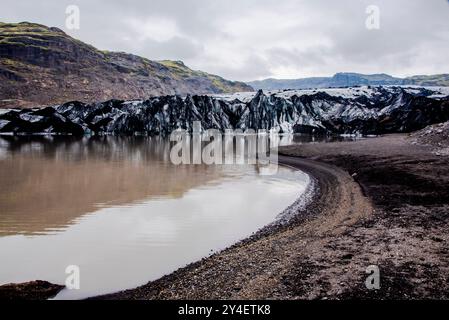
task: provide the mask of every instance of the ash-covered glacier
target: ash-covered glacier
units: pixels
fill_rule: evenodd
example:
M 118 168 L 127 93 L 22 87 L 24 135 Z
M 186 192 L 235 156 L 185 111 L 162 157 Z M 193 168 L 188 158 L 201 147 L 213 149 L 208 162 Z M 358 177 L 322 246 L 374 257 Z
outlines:
M 130 135 L 138 134 L 153 135 L 167 135 L 178 128 L 190 130 L 194 121 L 200 121 L 203 129 L 240 129 L 244 131 L 248 129 L 263 129 L 285 133 L 359 134 L 366 135 L 415 131 L 428 125 L 449 120 L 449 98 L 447 88 L 387 87 L 354 87 L 350 88 L 270 92 L 266 94 L 261 91 L 230 96 L 169 96 L 153 97 L 146 100 L 125 101 L 115 100 L 92 104 L 86 104 L 79 102 L 69 102 L 57 106 L 35 109 L 12 110 L 0 115 L 0 133 L 37 133 L 81 135 L 88 134 L 107 134 Z

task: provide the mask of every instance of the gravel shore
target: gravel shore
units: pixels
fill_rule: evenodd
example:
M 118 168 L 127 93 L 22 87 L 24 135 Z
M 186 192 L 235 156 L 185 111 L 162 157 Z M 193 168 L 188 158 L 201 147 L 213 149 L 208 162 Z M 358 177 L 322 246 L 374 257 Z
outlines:
M 374 212 L 368 219 L 362 220 L 348 227 L 341 237 L 335 238 L 324 251 L 347 251 L 348 267 L 343 267 L 339 261 L 325 258 L 324 264 L 309 258 L 300 265 L 311 265 L 316 280 L 312 284 L 315 289 L 323 279 L 326 287 L 326 274 L 329 267 L 339 265 L 339 278 L 344 277 L 346 270 L 356 270 L 349 275 L 350 283 L 342 281 L 342 287 L 336 292 L 325 289 L 329 298 L 342 299 L 447 299 L 449 295 L 449 248 L 448 244 L 449 202 L 449 157 L 439 152 L 442 146 L 427 135 L 427 145 L 417 142 L 414 135 L 391 135 L 377 138 L 348 143 L 313 144 L 301 147 L 286 147 L 282 152 L 294 156 L 311 158 L 337 166 L 348 172 L 362 188 L 363 192 L 373 204 Z M 381 290 L 367 290 L 364 283 L 366 277 L 365 268 L 369 263 L 379 266 L 381 277 Z M 298 274 L 298 287 L 302 287 L 305 280 Z M 320 298 L 323 294 L 311 297 Z

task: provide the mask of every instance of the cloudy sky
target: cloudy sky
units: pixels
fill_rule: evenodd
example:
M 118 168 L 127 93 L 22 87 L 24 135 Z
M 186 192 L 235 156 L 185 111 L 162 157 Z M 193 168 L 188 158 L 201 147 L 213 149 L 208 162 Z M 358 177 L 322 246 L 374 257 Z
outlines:
M 252 80 L 270 77 L 281 78 L 295 78 L 313 76 L 326 76 L 342 71 L 349 71 L 365 73 L 387 73 L 397 76 L 420 74 L 449 73 L 449 0 L 229 0 L 44 0 L 36 1 L 28 0 L 0 1 L 0 22 L 30 21 L 61 28 L 71 35 L 100 49 L 133 53 L 152 59 L 167 59 L 182 60 L 190 67 L 217 74 L 233 80 Z M 66 26 L 66 6 L 76 4 L 80 10 L 80 30 L 68 30 Z M 368 29 L 365 21 L 371 17 L 366 11 L 371 4 L 379 8 L 379 29 Z

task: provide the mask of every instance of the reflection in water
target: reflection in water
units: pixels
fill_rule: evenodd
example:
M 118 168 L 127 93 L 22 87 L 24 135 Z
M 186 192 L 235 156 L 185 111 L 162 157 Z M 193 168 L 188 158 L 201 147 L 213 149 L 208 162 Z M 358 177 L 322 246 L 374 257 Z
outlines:
M 8 156 L 4 156 L 0 166 L 0 175 L 2 183 L 2 192 L 0 196 L 0 235 L 15 233 L 37 233 L 52 229 L 58 229 L 71 223 L 74 219 L 103 205 L 111 206 L 152 197 L 177 197 L 190 188 L 210 181 L 220 176 L 215 167 L 202 168 L 187 166 L 182 168 L 170 166 L 167 157 L 169 144 L 159 138 L 150 140 L 122 138 L 85 138 L 81 140 L 50 139 L 43 137 L 38 140 L 22 138 L 9 144 Z M 200 169 L 201 175 L 195 174 Z
M 133 287 L 154 279 L 238 241 L 270 222 L 305 190 L 308 180 L 306 175 L 282 167 L 275 176 L 259 176 L 257 166 L 224 165 L 220 166 L 192 165 L 173 166 L 169 160 L 170 144 L 165 139 L 144 137 L 101 137 L 79 138 L 43 137 L 0 137 L 0 177 L 2 184 L 0 199 L 0 283 L 21 282 L 37 279 L 47 280 L 56 283 L 64 283 L 66 266 L 73 264 L 81 267 L 81 290 L 64 290 L 57 298 L 78 298 Z M 283 137 L 281 144 L 292 143 L 293 137 Z
M 81 215 L 95 210 L 100 206 L 111 206 L 149 198 L 179 197 L 188 189 L 216 179 L 224 174 L 212 166 L 187 166 L 179 167 L 170 165 L 168 157 L 170 145 L 164 140 L 157 138 L 84 138 L 79 140 L 56 137 L 26 138 L 22 137 L 8 142 L 6 156 L 1 160 L 0 171 L 2 190 L 0 197 L 0 235 L 16 233 L 32 234 L 62 228 Z
M 258 167 L 246 166 L 224 166 L 220 167 L 201 165 L 172 166 L 170 162 L 170 143 L 165 139 L 158 137 L 88 137 L 82 138 L 51 136 L 0 136 L 0 180 L 2 184 L 2 191 L 0 195 L 0 236 L 11 234 L 33 234 L 59 230 L 74 222 L 79 216 L 96 210 L 100 207 L 124 204 L 150 198 L 179 197 L 186 191 L 192 188 L 238 172 L 257 171 Z M 318 139 L 310 136 L 284 135 L 275 140 L 278 145 L 309 142 Z

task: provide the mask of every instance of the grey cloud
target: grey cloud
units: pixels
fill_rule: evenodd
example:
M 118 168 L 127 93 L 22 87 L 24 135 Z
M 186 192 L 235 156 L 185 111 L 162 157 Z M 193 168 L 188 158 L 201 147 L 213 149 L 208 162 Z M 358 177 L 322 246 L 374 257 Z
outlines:
M 78 4 L 81 10 L 81 30 L 66 32 L 101 49 L 125 51 L 155 59 L 171 59 L 184 60 L 189 66 L 236 80 L 249 80 L 265 77 L 284 77 L 281 70 L 289 69 L 299 70 L 297 76 L 329 75 L 338 71 L 371 72 L 384 72 L 399 76 L 417 73 L 440 73 L 449 72 L 449 62 L 446 58 L 449 54 L 449 4 L 447 0 L 342 0 L 338 1 L 322 0 L 309 1 L 303 0 L 142 0 L 127 1 L 117 0 L 51 0 L 33 1 L 18 0 L 12 1 L 0 0 L 1 7 L 0 20 L 15 22 L 26 20 L 64 28 L 65 8 L 68 4 Z M 165 18 L 176 26 L 176 33 L 164 40 L 149 38 L 142 39 L 142 30 L 129 28 L 127 21 L 135 21 L 137 25 Z M 365 27 L 365 8 L 371 4 L 378 5 L 381 11 L 381 29 L 369 31 Z M 264 20 L 267 14 L 271 20 Z
M 266 78 L 271 76 L 269 65 L 266 60 L 255 54 L 247 57 L 242 64 L 238 66 L 230 64 L 228 65 L 223 65 L 213 61 L 208 65 L 206 65 L 206 69 L 213 73 L 217 74 L 225 78 L 230 79 L 245 80 L 261 78 Z
M 266 51 L 269 58 L 269 60 L 273 66 L 285 66 L 287 67 L 292 65 L 300 67 L 308 67 L 325 64 L 326 62 L 326 57 L 331 53 L 330 50 L 323 46 L 316 46 L 311 48 L 304 51 L 299 51 L 298 49 L 272 48 Z
M 196 57 L 202 53 L 203 49 L 202 45 L 195 43 L 188 39 L 180 37 L 174 37 L 167 41 L 160 41 L 146 40 L 142 48 L 139 48 L 137 54 L 144 56 L 151 57 L 157 60 L 169 59 L 174 60 L 186 60 L 191 59 Z

